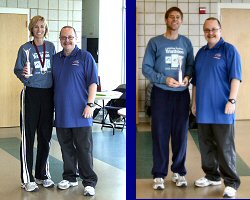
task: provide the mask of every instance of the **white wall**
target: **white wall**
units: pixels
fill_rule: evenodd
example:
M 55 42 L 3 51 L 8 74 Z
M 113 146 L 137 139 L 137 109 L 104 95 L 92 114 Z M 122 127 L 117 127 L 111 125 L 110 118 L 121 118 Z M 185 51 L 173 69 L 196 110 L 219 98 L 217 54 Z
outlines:
M 110 90 L 114 89 L 122 83 L 121 76 L 122 72 L 121 68 L 122 64 L 122 0 L 100 0 L 99 3 L 99 61 L 98 65 L 99 73 L 101 80 L 102 89 L 106 89 Z

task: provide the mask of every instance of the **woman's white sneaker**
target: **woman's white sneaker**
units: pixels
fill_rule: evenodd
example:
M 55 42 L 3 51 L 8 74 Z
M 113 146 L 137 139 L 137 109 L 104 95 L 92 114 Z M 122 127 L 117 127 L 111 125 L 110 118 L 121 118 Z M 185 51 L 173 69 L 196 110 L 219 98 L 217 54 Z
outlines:
M 40 180 L 42 179 L 36 179 L 36 183 L 40 185 L 43 185 L 43 187 L 48 188 L 50 188 L 54 186 L 55 185 L 53 181 L 50 179 Z
M 21 185 L 22 188 L 24 189 L 28 192 L 34 192 L 39 190 L 39 188 L 35 182 L 29 182 L 24 184 L 23 182 Z

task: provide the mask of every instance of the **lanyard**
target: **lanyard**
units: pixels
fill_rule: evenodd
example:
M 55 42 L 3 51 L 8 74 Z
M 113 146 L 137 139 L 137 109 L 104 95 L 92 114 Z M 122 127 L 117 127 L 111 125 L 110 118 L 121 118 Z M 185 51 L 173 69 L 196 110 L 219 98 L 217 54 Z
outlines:
M 42 68 L 44 68 L 45 60 L 46 49 L 46 45 L 44 41 L 43 46 L 43 60 L 42 62 L 41 56 L 39 52 L 38 48 L 33 40 L 33 46 L 34 44 L 37 53 L 39 57 L 40 62 L 42 66 Z

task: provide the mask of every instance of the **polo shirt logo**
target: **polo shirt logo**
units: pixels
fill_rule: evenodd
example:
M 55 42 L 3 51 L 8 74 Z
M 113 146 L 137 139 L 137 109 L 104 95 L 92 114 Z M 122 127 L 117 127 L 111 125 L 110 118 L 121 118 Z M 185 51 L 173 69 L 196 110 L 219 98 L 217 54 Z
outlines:
M 213 58 L 217 59 L 221 59 L 221 53 L 218 53 L 214 55 Z
M 77 66 L 79 66 L 79 60 L 74 60 L 76 61 L 73 61 L 72 65 Z

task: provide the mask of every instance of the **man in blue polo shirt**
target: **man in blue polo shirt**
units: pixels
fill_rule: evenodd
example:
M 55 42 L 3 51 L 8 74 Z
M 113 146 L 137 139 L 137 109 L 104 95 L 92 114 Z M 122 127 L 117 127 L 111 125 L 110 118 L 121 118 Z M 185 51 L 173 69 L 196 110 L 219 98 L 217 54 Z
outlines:
M 92 139 L 93 111 L 94 101 L 96 93 L 98 81 L 97 67 L 91 54 L 78 48 L 76 45 L 76 32 L 74 28 L 70 26 L 66 26 L 61 29 L 60 36 L 60 40 L 63 50 L 55 55 L 53 58 L 53 69 L 54 91 L 55 115 L 55 124 L 59 143 L 60 143 L 64 165 L 63 180 L 58 184 L 58 188 L 63 189 L 67 189 L 72 186 L 77 186 L 78 166 L 80 178 L 84 187 L 84 196 L 91 196 L 95 195 L 95 188 L 97 181 L 97 176 L 93 170 L 93 143 Z
M 197 116 L 199 144 L 200 148 L 202 164 L 202 168 L 206 176 L 195 181 L 195 185 L 199 187 L 203 187 L 221 184 L 221 178 L 224 179 L 225 188 L 223 196 L 230 198 L 236 196 L 236 191 L 240 185 L 240 180 L 236 170 L 236 155 L 234 139 L 234 134 L 235 112 L 236 102 L 239 86 L 242 79 L 242 65 L 240 55 L 234 46 L 224 41 L 221 35 L 221 25 L 218 19 L 213 17 L 206 19 L 203 27 L 205 38 L 207 41 L 207 45 L 203 46 L 198 52 L 195 59 L 195 73 L 191 83 L 193 84 L 192 95 L 192 113 Z

